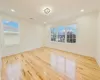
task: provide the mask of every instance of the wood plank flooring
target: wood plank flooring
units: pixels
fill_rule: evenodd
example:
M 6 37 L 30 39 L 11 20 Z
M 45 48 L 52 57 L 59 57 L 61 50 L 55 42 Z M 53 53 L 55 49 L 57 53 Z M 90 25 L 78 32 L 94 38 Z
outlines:
M 24 52 L 20 54 L 14 55 L 7 57 L 2 58 L 2 80 L 100 80 L 100 68 L 97 64 L 95 60 L 96 59 L 90 58 L 92 57 L 87 57 L 71 53 L 54 49 L 49 48 L 45 47 L 40 48 L 35 50 Z

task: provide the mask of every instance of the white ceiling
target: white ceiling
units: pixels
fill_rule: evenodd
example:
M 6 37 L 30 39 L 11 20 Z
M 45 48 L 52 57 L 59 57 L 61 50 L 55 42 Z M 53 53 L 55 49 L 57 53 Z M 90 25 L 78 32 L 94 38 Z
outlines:
M 16 16 L 17 17 L 23 18 L 25 19 L 34 18 L 36 19 L 32 21 L 35 22 L 42 23 L 44 22 L 51 23 L 64 18 L 69 18 L 73 16 L 78 16 L 76 15 L 84 14 L 79 11 L 82 9 L 86 10 L 85 11 L 84 13 L 93 12 L 91 11 L 96 11 L 100 10 L 100 0 L 0 0 L 0 10 L 1 12 Z M 52 9 L 52 14 L 48 15 L 50 16 L 43 15 L 41 12 L 41 8 L 44 7 L 51 7 Z M 13 13 L 9 10 L 11 9 L 15 9 L 16 11 L 17 12 Z

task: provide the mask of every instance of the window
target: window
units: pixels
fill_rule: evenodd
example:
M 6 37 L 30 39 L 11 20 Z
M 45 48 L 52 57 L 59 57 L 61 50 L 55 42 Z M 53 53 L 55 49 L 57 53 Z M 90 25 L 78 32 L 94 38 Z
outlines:
M 4 46 L 10 46 L 15 45 L 19 45 L 20 41 L 20 35 L 19 28 L 19 24 L 17 22 L 8 20 L 2 20 L 3 33 L 5 34 L 3 34 L 4 38 L 3 41 L 4 39 L 3 43 L 4 41 Z
M 6 32 L 18 32 L 19 30 L 18 31 L 19 27 L 17 22 L 16 22 L 5 20 L 3 20 L 4 30 Z
M 65 42 L 65 28 L 63 27 L 58 27 L 58 42 Z
M 76 43 L 76 24 L 71 24 L 73 25 L 68 25 L 67 27 L 63 27 L 61 26 L 62 27 L 51 28 L 51 41 L 62 42 L 72 43 Z M 66 37 L 66 38 L 65 39 L 65 37 Z
M 73 25 L 68 25 L 66 28 L 67 35 L 66 36 L 67 43 L 76 43 L 76 24 L 71 24 Z
M 56 36 L 57 32 L 56 28 L 51 28 L 51 41 L 56 41 L 57 35 Z

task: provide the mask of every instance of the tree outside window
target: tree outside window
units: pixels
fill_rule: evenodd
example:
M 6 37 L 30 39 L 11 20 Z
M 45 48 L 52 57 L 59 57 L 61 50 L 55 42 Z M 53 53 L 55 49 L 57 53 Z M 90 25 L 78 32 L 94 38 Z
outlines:
M 62 27 L 51 28 L 51 41 L 63 42 L 72 43 L 76 43 L 76 24 L 71 24 L 73 25 L 69 25 L 66 27 L 60 26 Z M 65 38 L 66 36 L 66 40 Z
M 65 28 L 63 27 L 58 27 L 58 42 L 65 42 Z
M 57 35 L 56 36 L 57 33 L 56 28 L 51 28 L 51 41 L 56 41 Z
M 67 32 L 66 30 L 67 34 L 66 32 L 67 35 L 66 36 L 67 43 L 76 43 L 76 24 L 73 24 L 66 27 Z

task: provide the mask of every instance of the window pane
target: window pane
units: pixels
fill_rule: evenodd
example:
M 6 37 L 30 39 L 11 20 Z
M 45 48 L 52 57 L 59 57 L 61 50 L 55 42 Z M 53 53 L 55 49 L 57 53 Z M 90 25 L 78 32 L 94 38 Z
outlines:
M 76 43 L 76 39 L 73 39 L 73 43 Z
M 51 41 L 56 41 L 57 36 L 56 35 L 57 31 L 56 28 L 51 28 Z
M 70 35 L 67 34 L 67 38 L 70 38 Z
M 70 39 L 67 39 L 67 42 L 70 42 Z
M 51 35 L 51 41 L 56 41 L 56 35 Z
M 66 38 L 67 38 L 66 40 L 67 40 L 68 43 L 76 43 L 76 24 L 69 25 L 66 27 L 66 30 L 67 30 L 67 35 Z M 69 39 L 69 40 L 68 40 Z
M 73 34 L 73 38 L 76 38 L 76 34 Z
M 18 31 L 19 27 L 17 22 L 16 22 L 5 20 L 3 20 L 2 23 L 3 23 L 4 31 L 11 32 L 19 32 L 19 29 Z
M 58 27 L 58 42 L 65 42 L 65 28 L 63 27 Z

